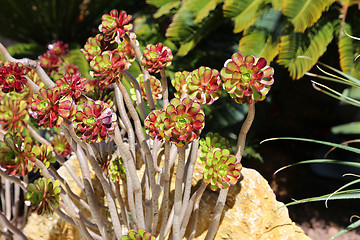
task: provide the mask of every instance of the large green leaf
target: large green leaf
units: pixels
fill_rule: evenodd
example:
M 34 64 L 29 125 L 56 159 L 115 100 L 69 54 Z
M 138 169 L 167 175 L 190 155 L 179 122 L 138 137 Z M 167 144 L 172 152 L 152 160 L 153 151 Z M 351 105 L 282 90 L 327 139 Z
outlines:
M 221 11 L 215 7 L 222 1 L 216 0 L 189 0 L 184 2 L 178 11 L 174 16 L 172 22 L 166 32 L 166 36 L 172 41 L 176 41 L 180 43 L 180 48 L 176 55 L 182 56 L 186 55 L 201 39 L 205 37 L 213 31 L 220 23 Z
M 271 61 L 278 55 L 279 51 L 279 41 L 278 39 L 274 39 L 266 30 L 258 30 L 256 29 L 252 31 L 248 31 L 248 34 L 241 38 L 240 42 L 239 43 L 239 50 L 243 55 L 247 55 L 252 54 L 258 57 L 264 57 L 266 60 Z
M 356 78 L 360 78 L 360 62 L 354 60 L 359 53 L 359 41 L 353 39 L 343 32 L 340 32 L 339 35 L 338 49 L 340 58 L 340 64 L 342 71 Z M 351 27 L 348 23 L 344 23 L 343 28 L 349 35 L 353 35 L 353 32 Z
M 80 52 L 80 49 L 73 49 L 70 53 L 68 57 L 69 62 L 75 64 L 78 68 L 79 66 L 79 70 L 82 76 L 85 77 L 90 78 L 90 73 L 89 75 L 90 68 L 88 62 L 85 58 L 83 54 L 83 53 Z
M 303 76 L 305 72 L 309 71 L 317 62 L 327 49 L 328 44 L 331 42 L 334 36 L 334 31 L 333 22 L 324 20 L 320 21 L 311 28 L 307 30 L 304 34 L 292 32 L 290 34 L 282 36 L 280 42 L 280 51 L 278 61 L 280 64 L 286 66 L 290 72 L 290 76 L 295 79 L 298 79 Z M 299 58 L 299 56 L 305 56 L 308 58 Z
M 335 1 L 333 0 L 289 0 L 284 2 L 282 6 L 283 10 L 283 14 L 288 17 L 291 22 L 294 26 L 294 32 L 304 32 L 307 28 L 311 26 L 319 20 L 323 12 L 327 8 Z
M 256 22 L 259 16 L 265 12 L 266 10 L 270 8 L 270 5 L 266 5 L 267 0 L 225 0 L 223 8 L 224 16 L 231 18 L 235 23 L 233 32 L 238 33 L 246 29 Z

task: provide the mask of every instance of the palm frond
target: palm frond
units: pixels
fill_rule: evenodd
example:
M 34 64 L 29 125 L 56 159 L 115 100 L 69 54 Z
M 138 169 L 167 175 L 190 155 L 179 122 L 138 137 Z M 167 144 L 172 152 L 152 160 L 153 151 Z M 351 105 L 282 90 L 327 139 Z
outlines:
M 291 32 L 290 34 L 282 36 L 280 40 L 280 49 L 278 61 L 280 64 L 286 66 L 290 72 L 290 76 L 294 79 L 298 79 L 303 76 L 305 72 L 309 71 L 316 63 L 318 60 L 324 53 L 327 49 L 328 44 L 331 42 L 334 36 L 334 30 L 333 23 L 329 21 L 320 21 L 309 29 L 303 34 Z M 305 56 L 308 58 L 298 58 L 298 56 Z
M 235 23 L 233 32 L 238 33 L 246 29 L 255 23 L 259 16 L 269 9 L 271 6 L 266 4 L 267 1 L 263 0 L 244 0 L 240 1 L 236 0 L 225 0 L 223 8 L 224 16 L 231 18 Z
M 178 8 L 180 6 L 181 2 L 180 0 L 176 0 L 172 1 L 168 1 L 170 2 L 163 4 L 165 5 L 161 5 L 158 9 L 153 15 L 154 18 L 159 18 L 164 15 L 169 14 L 169 12 L 173 9 Z
M 146 0 L 146 3 L 150 5 L 152 5 L 156 7 L 160 8 L 160 7 L 170 3 L 174 1 L 172 0 Z
M 335 0 L 288 0 L 282 5 L 283 9 L 283 14 L 289 18 L 294 27 L 294 32 L 303 32 L 309 27 L 315 24 L 320 18 L 325 9 L 329 7 Z

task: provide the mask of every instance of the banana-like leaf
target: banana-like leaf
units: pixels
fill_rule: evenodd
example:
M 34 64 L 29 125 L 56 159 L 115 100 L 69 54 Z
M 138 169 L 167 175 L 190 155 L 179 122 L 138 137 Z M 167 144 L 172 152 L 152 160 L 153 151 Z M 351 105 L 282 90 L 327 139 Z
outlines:
M 320 21 L 311 28 L 307 30 L 304 34 L 292 32 L 290 34 L 282 36 L 280 40 L 280 49 L 278 61 L 280 64 L 286 66 L 290 72 L 290 76 L 294 79 L 298 79 L 300 78 L 315 65 L 318 60 L 324 53 L 327 49 L 328 44 L 331 42 L 334 36 L 334 31 L 333 22 L 324 20 Z M 298 58 L 298 56 L 306 56 L 307 59 L 302 58 Z
M 315 24 L 320 18 L 322 14 L 335 0 L 289 0 L 284 2 L 282 6 L 283 14 L 289 18 L 294 27 L 294 32 L 303 32 L 309 27 Z
M 161 4 L 159 8 L 153 15 L 153 17 L 156 18 L 160 18 L 160 17 L 170 13 L 169 12 L 173 9 L 178 8 L 180 6 L 181 2 L 180 0 L 171 1 L 173 0 L 170 1 L 162 5 Z
M 331 132 L 334 134 L 360 134 L 360 122 L 352 122 L 348 123 L 336 126 L 331 128 Z
M 146 0 L 146 3 L 154 6 L 160 8 L 160 7 L 170 3 L 174 1 L 172 0 Z
M 271 61 L 278 55 L 279 51 L 279 41 L 278 39 L 274 39 L 266 30 L 258 30 L 256 29 L 250 32 L 240 39 L 239 46 L 239 50 L 243 55 L 247 55 L 252 54 L 258 57 L 264 57 L 267 61 Z
M 340 59 L 340 64 L 342 71 L 356 78 L 360 78 L 360 62 L 354 60 L 359 53 L 358 50 L 359 41 L 355 40 L 351 38 L 346 34 L 342 33 L 340 33 L 339 42 L 338 44 L 339 48 L 338 48 Z M 347 23 L 344 23 L 343 28 L 349 35 L 353 35 L 351 26 Z
M 270 8 L 270 5 L 267 5 L 267 0 L 225 0 L 223 8 L 224 16 L 232 19 L 235 23 L 234 29 L 234 33 L 238 33 L 246 29 L 252 25 L 257 21 L 258 17 Z
M 217 5 L 223 1 L 217 0 L 189 0 L 184 2 L 178 11 L 174 16 L 172 22 L 167 30 L 166 35 L 171 41 L 175 41 L 180 42 L 180 48 L 176 55 L 182 56 L 186 55 L 201 39 L 205 37 L 220 24 L 221 13 L 219 9 L 215 9 Z

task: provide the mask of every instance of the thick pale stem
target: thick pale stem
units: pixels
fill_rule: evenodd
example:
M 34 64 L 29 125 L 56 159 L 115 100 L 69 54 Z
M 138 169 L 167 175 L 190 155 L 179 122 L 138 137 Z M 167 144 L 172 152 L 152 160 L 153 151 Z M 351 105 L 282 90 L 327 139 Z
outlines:
M 6 174 L 0 167 L 0 177 L 2 177 L 8 180 L 13 183 L 14 183 L 18 185 L 26 192 L 28 190 L 26 189 L 27 183 L 23 181 L 19 178 L 15 176 L 10 175 Z
M 163 181 L 163 187 L 164 189 L 162 202 L 163 208 L 162 212 L 163 214 L 161 226 L 160 231 L 159 240 L 163 240 L 165 237 L 165 230 L 168 217 L 169 213 L 169 205 L 170 185 L 170 142 L 166 140 L 165 139 L 164 150 L 164 165 L 162 173 Z
M 208 232 L 205 238 L 205 240 L 213 240 L 217 232 L 220 221 L 221 216 L 226 200 L 229 189 L 229 188 L 225 189 L 221 189 L 218 198 L 211 221 L 209 227 Z
M 29 239 L 22 233 L 22 231 L 13 225 L 5 216 L 0 209 L 0 222 L 5 225 L 8 229 L 16 235 L 19 239 L 25 240 Z
M 248 113 L 246 118 L 241 128 L 238 138 L 236 154 L 236 160 L 240 162 L 244 151 L 246 139 L 247 134 L 253 122 L 255 115 L 255 102 L 248 104 Z
M 183 181 L 184 172 L 185 164 L 185 147 L 179 147 L 178 149 L 179 157 L 178 164 L 176 172 L 175 188 L 174 201 L 174 209 L 173 230 L 173 240 L 180 240 L 181 238 L 181 231 L 180 233 L 181 221 L 182 205 L 183 191 L 182 187 Z
M 166 106 L 168 104 L 169 100 L 169 94 L 167 80 L 165 70 L 165 68 L 162 68 L 160 71 L 161 77 L 162 91 L 163 105 Z
M 136 135 L 138 139 L 141 148 L 145 155 L 145 162 L 147 169 L 146 173 L 147 173 L 150 180 L 150 184 L 152 192 L 152 202 L 154 222 L 157 222 L 158 216 L 158 198 L 160 194 L 160 186 L 156 185 L 155 176 L 156 172 L 151 152 L 149 147 L 146 141 L 142 128 L 141 122 L 137 113 L 134 107 L 131 102 L 130 98 L 125 88 L 121 82 L 118 79 L 116 82 L 120 90 L 123 95 L 125 103 L 132 118 L 134 122 Z M 134 191 L 142 200 L 141 192 Z M 140 199 L 136 199 L 137 202 Z M 141 211 L 142 216 L 143 219 L 143 214 Z
M 194 204 L 193 209 L 194 207 L 194 218 L 190 234 L 189 239 L 193 239 L 195 235 L 196 231 L 196 225 L 198 221 L 199 207 L 200 201 L 203 194 L 208 184 L 204 182 L 203 181 L 200 187 L 196 193 Z M 183 230 L 182 234 L 185 234 L 186 226 Z

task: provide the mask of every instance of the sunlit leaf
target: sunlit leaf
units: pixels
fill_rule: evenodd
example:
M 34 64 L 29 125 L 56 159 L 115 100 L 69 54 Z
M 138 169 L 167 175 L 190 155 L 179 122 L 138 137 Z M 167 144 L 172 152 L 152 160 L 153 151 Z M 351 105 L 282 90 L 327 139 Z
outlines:
M 288 17 L 291 22 L 294 26 L 294 32 L 303 32 L 309 27 L 310 27 L 319 20 L 322 14 L 335 0 L 289 0 L 284 2 L 282 6 L 283 14 Z

